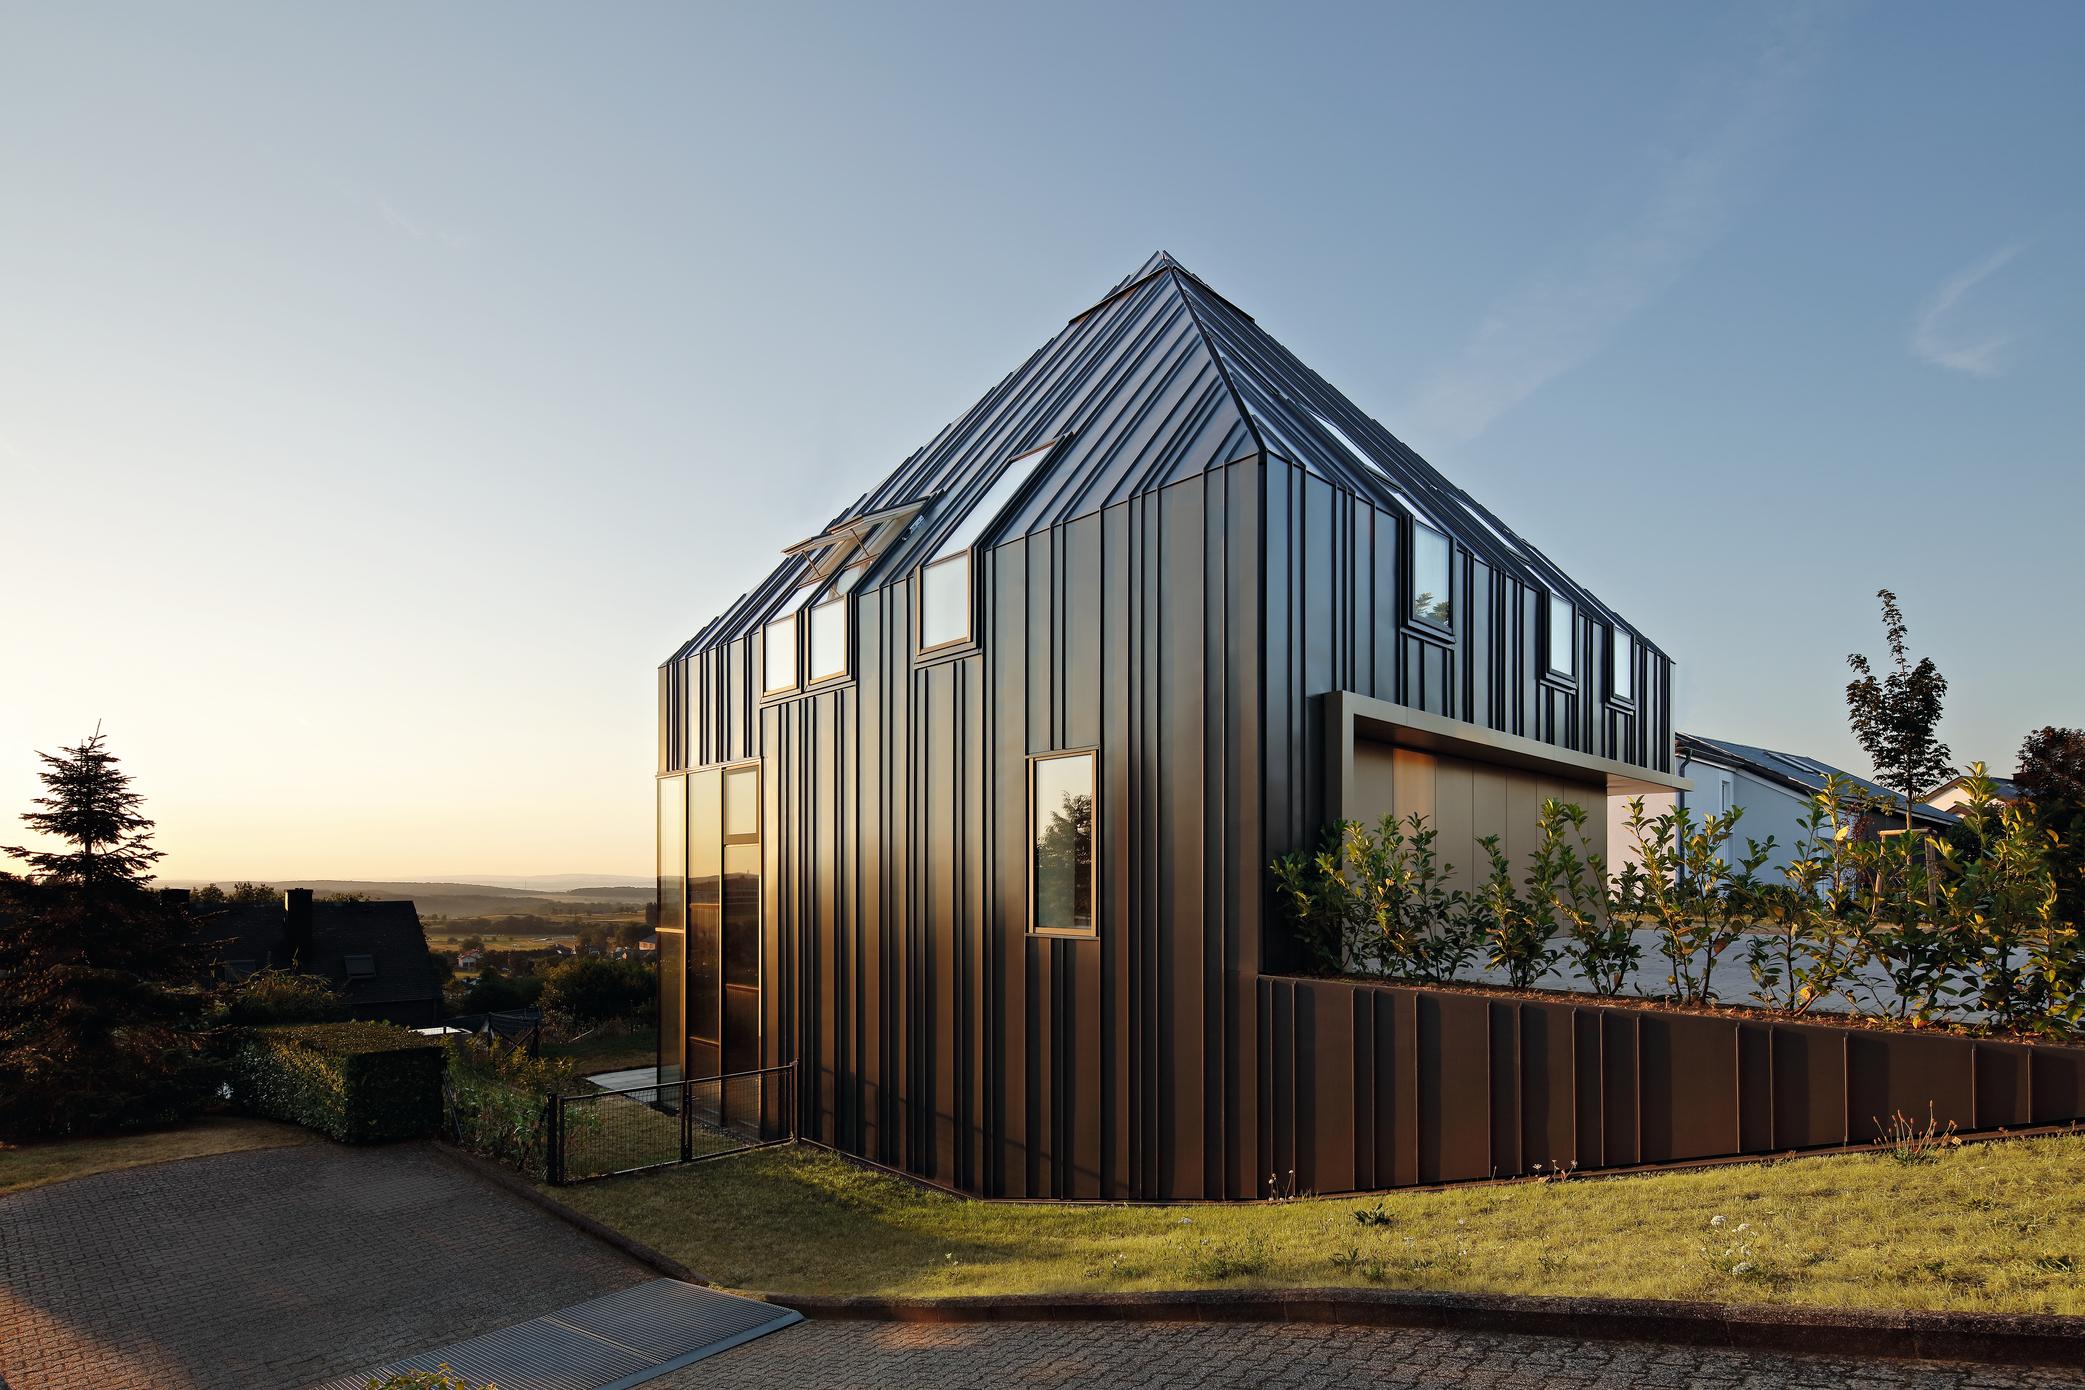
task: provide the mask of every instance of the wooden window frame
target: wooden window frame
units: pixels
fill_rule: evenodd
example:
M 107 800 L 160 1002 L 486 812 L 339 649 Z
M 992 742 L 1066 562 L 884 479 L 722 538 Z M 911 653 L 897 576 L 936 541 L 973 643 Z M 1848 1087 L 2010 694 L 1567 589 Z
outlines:
M 1026 895 L 1025 899 L 1026 935 L 1035 938 L 1078 941 L 1096 941 L 1100 939 L 1103 899 L 1102 860 L 1102 794 L 1100 749 L 1096 746 L 1061 749 L 1028 755 L 1027 762 L 1024 854 L 1026 859 Z M 1039 763 L 1081 757 L 1090 764 L 1093 788 L 1092 833 L 1092 926 L 1085 928 L 1044 928 L 1036 926 L 1036 770 Z
M 976 548 L 971 548 L 929 561 L 918 568 L 913 603 L 916 638 L 924 638 L 924 625 L 926 590 L 925 578 L 927 571 L 962 561 L 966 568 L 964 631 L 961 635 L 931 644 L 916 644 L 915 655 L 923 657 L 975 646 L 977 597 Z
M 803 671 L 799 688 L 807 688 L 844 680 L 851 676 L 852 617 L 849 594 L 842 593 L 835 597 L 828 597 L 808 605 L 799 612 L 805 617 L 804 638 L 801 647 L 808 668 L 810 654 L 814 649 L 811 627 L 817 613 L 827 608 L 839 606 L 842 626 L 840 649 L 840 664 L 837 670 L 827 672 Z
M 802 634 L 797 621 L 802 610 L 798 609 L 769 619 L 761 628 L 762 638 L 761 699 L 796 693 L 803 687 L 803 651 Z M 772 642 L 774 628 L 783 623 L 789 624 L 792 650 L 792 680 L 788 685 L 768 686 L 769 648 Z

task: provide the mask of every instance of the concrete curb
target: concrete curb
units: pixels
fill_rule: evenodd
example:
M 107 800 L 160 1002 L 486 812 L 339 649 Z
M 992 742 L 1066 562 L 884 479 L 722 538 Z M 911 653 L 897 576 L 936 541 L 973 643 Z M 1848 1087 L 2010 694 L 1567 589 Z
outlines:
M 2071 1368 L 2085 1365 L 2085 1317 L 1850 1310 L 1805 1307 L 1362 1289 L 1219 1290 L 1144 1293 L 1033 1295 L 931 1299 L 752 1292 L 754 1296 L 812 1318 L 947 1323 L 1067 1321 L 1272 1322 L 1416 1328 L 1687 1345 L 1857 1358 L 1879 1357 Z M 438 1142 L 431 1146 L 439 1155 L 669 1278 L 717 1286 L 678 1261 L 558 1201 L 515 1172 Z

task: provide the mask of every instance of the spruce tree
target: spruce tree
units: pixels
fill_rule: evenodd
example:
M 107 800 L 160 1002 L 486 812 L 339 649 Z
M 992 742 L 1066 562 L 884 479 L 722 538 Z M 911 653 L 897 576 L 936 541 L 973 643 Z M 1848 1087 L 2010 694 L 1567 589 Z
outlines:
M 127 1128 L 179 1118 L 200 1104 L 206 1084 L 196 1058 L 201 966 L 188 913 L 150 888 L 147 874 L 158 857 L 141 799 L 97 732 L 79 745 L 42 757 L 45 793 L 21 819 L 63 848 L 6 847 L 5 852 L 29 865 L 30 875 L 0 874 L 0 1053 L 0 1138 L 16 1139 Z

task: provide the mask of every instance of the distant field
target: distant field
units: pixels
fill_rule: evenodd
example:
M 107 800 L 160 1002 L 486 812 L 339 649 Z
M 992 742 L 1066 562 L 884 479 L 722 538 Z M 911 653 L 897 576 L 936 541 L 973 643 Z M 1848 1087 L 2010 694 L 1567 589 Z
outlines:
M 465 923 L 466 919 L 497 919 L 522 916 L 549 922 L 571 917 L 605 925 L 639 916 L 653 896 L 652 888 L 610 883 L 552 889 L 530 889 L 478 883 L 287 879 L 266 881 L 271 889 L 308 888 L 321 895 L 356 894 L 379 900 L 411 900 L 422 918 L 450 919 L 461 934 L 488 934 L 497 928 Z M 208 880 L 165 880 L 164 887 L 199 887 Z M 239 880 L 219 878 L 218 885 L 229 888 Z M 509 930 L 526 932 L 532 929 L 522 924 Z
M 546 935 L 495 936 L 482 931 L 467 931 L 451 933 L 429 931 L 427 935 L 428 945 L 433 950 L 456 951 L 463 941 L 473 936 L 479 937 L 491 949 L 501 951 L 520 951 L 541 950 L 559 946 L 570 946 L 576 938 L 576 932 Z

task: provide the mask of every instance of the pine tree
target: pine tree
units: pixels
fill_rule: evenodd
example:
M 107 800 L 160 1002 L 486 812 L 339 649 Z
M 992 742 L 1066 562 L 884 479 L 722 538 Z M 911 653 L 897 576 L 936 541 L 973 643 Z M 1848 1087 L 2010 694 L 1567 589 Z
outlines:
M 0 1091 L 0 1138 L 12 1139 L 125 1128 L 177 1119 L 200 1104 L 205 1086 L 191 1026 L 201 1007 L 200 965 L 188 914 L 150 889 L 146 876 L 157 858 L 141 799 L 97 732 L 78 746 L 41 756 L 46 792 L 22 818 L 33 828 L 64 843 L 62 850 L 7 848 L 32 868 L 30 877 L 0 874 Z
M 1912 665 L 1908 655 L 1908 629 L 1892 590 L 1878 590 L 1893 669 L 1880 679 L 1873 673 L 1867 656 L 1855 652 L 1846 659 L 1858 677 L 1845 688 L 1852 729 L 1875 765 L 1878 780 L 1904 796 L 1905 830 L 1912 829 L 1912 808 L 1921 792 L 1953 775 L 1950 749 L 1935 736 L 1948 684 L 1929 656 Z

